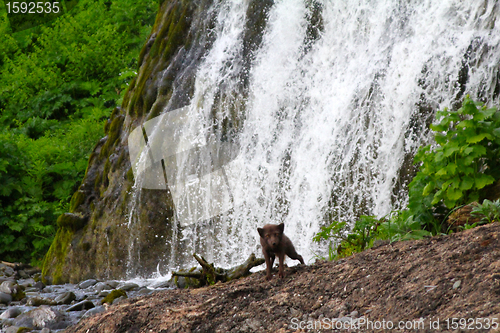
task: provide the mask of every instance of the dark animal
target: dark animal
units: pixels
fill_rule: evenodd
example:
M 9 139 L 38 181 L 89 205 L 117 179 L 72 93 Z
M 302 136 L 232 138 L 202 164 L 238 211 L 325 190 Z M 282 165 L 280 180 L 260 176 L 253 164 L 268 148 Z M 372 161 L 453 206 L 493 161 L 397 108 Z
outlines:
M 279 277 L 284 279 L 284 260 L 285 254 L 292 259 L 299 260 L 303 265 L 304 263 L 302 256 L 298 254 L 289 238 L 283 234 L 284 229 L 284 225 L 283 223 L 279 225 L 266 224 L 263 228 L 257 228 L 260 235 L 260 240 L 264 257 L 267 265 L 266 273 L 267 271 L 266 280 L 270 280 L 272 277 L 271 270 L 275 259 L 275 255 L 277 255 L 279 259 Z

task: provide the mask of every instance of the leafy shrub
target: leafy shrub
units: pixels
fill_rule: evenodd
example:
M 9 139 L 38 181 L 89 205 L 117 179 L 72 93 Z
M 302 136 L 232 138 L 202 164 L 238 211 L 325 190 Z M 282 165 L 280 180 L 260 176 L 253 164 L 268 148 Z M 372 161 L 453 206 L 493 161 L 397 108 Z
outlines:
M 414 217 L 409 210 L 403 210 L 401 211 L 396 211 L 392 212 L 387 216 L 383 218 L 378 229 L 377 239 L 386 239 L 392 242 L 406 240 L 419 239 L 432 235 L 428 230 L 423 230 L 421 225 Z
M 481 103 L 475 102 L 466 96 L 460 109 L 453 111 L 447 109 L 437 112 L 437 123 L 430 126 L 435 133 L 435 145 L 428 145 L 419 149 L 415 157 L 415 163 L 420 165 L 419 170 L 409 186 L 409 208 L 414 215 L 418 215 L 428 230 L 437 231 L 438 227 L 434 226 L 433 208 L 440 207 L 447 209 L 478 200 L 482 189 L 499 178 L 498 171 L 500 160 L 500 112 L 495 108 L 487 108 Z
M 432 235 L 428 231 L 422 230 L 419 222 L 415 221 L 413 217 L 407 209 L 402 211 L 395 211 L 379 219 L 374 216 L 361 216 L 355 223 L 353 229 L 349 232 L 347 223 L 335 221 L 329 225 L 321 228 L 320 232 L 316 234 L 313 240 L 318 243 L 326 239 L 329 243 L 329 261 L 341 257 L 345 257 L 364 250 L 372 246 L 375 240 L 388 240 L 392 242 L 397 241 L 415 239 L 419 239 Z M 339 244 L 335 251 L 334 247 L 338 242 Z
M 103 127 L 112 110 L 121 102 L 129 81 L 135 76 L 138 56 L 154 21 L 157 4 L 155 0 L 80 0 L 79 5 L 72 10 L 70 15 L 65 15 L 46 25 L 11 34 L 5 12 L 0 4 L 0 93 L 0 219 L 0 257 L 4 260 L 38 263 L 46 252 L 55 233 L 57 216 L 69 210 L 69 200 L 83 177 L 91 150 L 104 134 Z
M 481 221 L 483 223 L 491 223 L 496 221 L 500 221 L 500 199 L 495 201 L 491 201 L 486 198 L 483 203 L 473 208 L 471 212 L 472 215 L 480 216 L 482 215 L 483 217 Z

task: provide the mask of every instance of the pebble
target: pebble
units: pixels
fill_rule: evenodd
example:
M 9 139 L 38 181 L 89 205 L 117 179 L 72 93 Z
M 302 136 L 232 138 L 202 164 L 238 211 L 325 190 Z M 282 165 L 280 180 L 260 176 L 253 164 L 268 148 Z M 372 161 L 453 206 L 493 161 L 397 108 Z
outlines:
M 12 281 L 5 281 L 0 284 L 0 292 L 2 292 L 8 294 L 13 294 L 17 292 L 17 290 L 18 286 L 17 286 L 16 282 Z
M 94 285 L 94 288 L 97 293 L 98 293 L 104 290 L 112 290 L 113 288 L 111 286 L 104 282 L 98 282 L 98 283 Z
M 10 308 L 5 311 L 0 315 L 0 319 L 4 319 L 15 318 L 21 314 L 22 313 L 21 309 L 17 307 L 12 307 L 14 308 Z
M 73 305 L 66 310 L 66 311 L 70 312 L 71 311 L 76 311 L 87 310 L 95 307 L 94 303 L 92 301 L 88 300 L 83 300 L 85 301 L 82 301 Z
M 138 287 L 140 286 L 134 283 L 125 283 L 118 285 L 118 289 L 122 289 L 120 290 L 128 291 L 136 289 L 140 288 Z
M 453 285 L 453 287 L 451 288 L 455 289 L 459 288 L 461 285 L 461 280 L 457 280 Z
M 95 285 L 98 281 L 94 279 L 89 279 L 84 281 L 77 285 L 81 289 L 86 289 L 90 287 Z
M 28 306 L 32 306 L 51 305 L 57 305 L 57 303 L 53 300 L 47 298 L 39 297 L 32 297 L 28 299 L 26 303 Z
M 33 287 L 39 289 L 37 290 L 41 290 L 45 288 L 46 287 L 44 283 L 40 281 L 36 282 L 33 286 Z
M 116 289 L 117 287 L 120 283 L 116 281 L 106 281 L 108 282 L 104 282 L 108 285 L 113 289 Z
M 68 326 L 63 323 L 64 317 L 59 311 L 48 306 L 41 306 L 39 307 L 24 313 L 18 316 L 15 321 L 15 326 L 24 327 L 28 327 L 33 329 L 37 329 L 41 330 L 47 326 L 56 328 L 65 328 L 63 327 Z
M 29 278 L 27 279 L 21 283 L 19 283 L 19 285 L 24 287 L 26 289 L 32 287 L 36 284 L 35 280 L 31 278 Z
M 14 326 L 9 326 L 3 331 L 6 333 L 21 333 L 29 331 L 29 329 L 28 328 L 22 329 L 20 327 Z
M 100 292 L 99 292 L 98 296 L 101 297 L 107 297 L 105 296 L 109 295 L 110 291 L 104 290 Z
M 73 292 L 69 291 L 68 291 L 56 297 L 54 301 L 58 304 L 69 304 L 76 299 L 76 295 Z
M 97 306 L 85 312 L 85 314 L 81 317 L 84 318 L 89 317 L 98 313 L 104 312 L 107 309 L 103 306 Z
M 112 305 L 115 305 L 124 300 L 128 298 L 124 296 L 121 296 L 113 300 Z
M 9 305 L 12 300 L 12 296 L 9 294 L 2 292 L 0 292 L 0 303 L 2 303 L 8 305 Z

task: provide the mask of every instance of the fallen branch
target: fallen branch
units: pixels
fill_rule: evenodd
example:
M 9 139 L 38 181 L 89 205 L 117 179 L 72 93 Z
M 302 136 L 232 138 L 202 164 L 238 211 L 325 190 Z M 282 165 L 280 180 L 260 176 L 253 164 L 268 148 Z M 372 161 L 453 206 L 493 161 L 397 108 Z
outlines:
M 208 263 L 203 257 L 193 253 L 193 256 L 201 266 L 201 269 L 197 268 L 193 268 L 188 271 L 173 272 L 174 282 L 178 287 L 181 287 L 178 282 L 178 277 L 184 278 L 187 286 L 194 287 L 200 287 L 208 285 L 212 285 L 218 282 L 225 282 L 229 281 L 250 275 L 250 269 L 262 264 L 266 261 L 261 258 L 257 258 L 253 252 L 246 261 L 242 264 L 229 269 L 217 268 L 212 263 Z

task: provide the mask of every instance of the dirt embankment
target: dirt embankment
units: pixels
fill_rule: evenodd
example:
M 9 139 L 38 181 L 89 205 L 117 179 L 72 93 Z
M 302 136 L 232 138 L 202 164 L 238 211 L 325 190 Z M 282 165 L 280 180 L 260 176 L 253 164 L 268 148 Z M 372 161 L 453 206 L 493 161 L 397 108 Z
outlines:
M 334 262 L 321 261 L 309 266 L 297 266 L 286 269 L 286 278 L 281 280 L 276 276 L 269 282 L 264 280 L 264 271 L 243 279 L 200 289 L 160 291 L 150 295 L 126 300 L 102 313 L 86 319 L 67 329 L 67 333 L 104 332 L 258 332 L 329 331 L 333 329 L 364 332 L 397 330 L 401 332 L 500 332 L 500 249 L 499 242 L 500 224 L 496 223 L 459 233 L 416 241 L 400 242 L 371 249 L 348 258 Z

